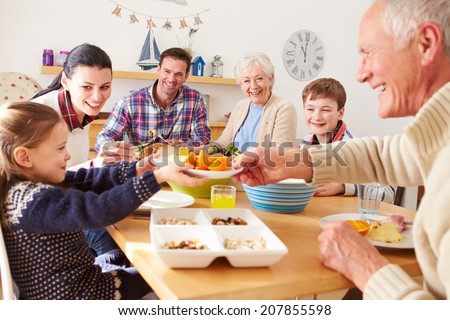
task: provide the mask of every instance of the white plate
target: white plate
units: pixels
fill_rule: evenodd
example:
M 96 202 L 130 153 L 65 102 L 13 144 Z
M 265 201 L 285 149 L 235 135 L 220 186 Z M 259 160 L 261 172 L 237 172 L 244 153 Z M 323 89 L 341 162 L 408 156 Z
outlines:
M 225 171 L 215 171 L 203 170 L 191 169 L 187 170 L 188 173 L 194 176 L 201 176 L 210 178 L 215 179 L 221 179 L 228 178 L 236 174 L 241 172 L 244 168 L 240 168 L 238 169 L 233 169 Z
M 140 208 L 175 208 L 186 207 L 191 205 L 196 201 L 193 197 L 185 194 L 171 191 L 161 190 L 158 192 L 145 202 L 141 206 Z
M 26 75 L 21 73 L 11 72 L 0 72 L 0 105 L 7 102 L 26 101 L 32 98 L 36 94 L 40 91 L 40 87 L 33 79 Z
M 368 239 L 370 243 L 377 247 L 382 248 L 410 249 L 414 248 L 412 232 L 412 226 L 408 226 L 408 229 L 401 233 L 404 239 L 399 242 L 395 243 L 390 243 L 375 241 Z M 322 228 L 325 222 L 333 221 L 356 220 L 361 218 L 361 213 L 344 213 L 342 214 L 337 214 L 328 216 L 321 219 L 319 223 Z M 369 213 L 368 218 L 374 220 L 382 220 L 386 216 L 380 215 L 370 215 Z

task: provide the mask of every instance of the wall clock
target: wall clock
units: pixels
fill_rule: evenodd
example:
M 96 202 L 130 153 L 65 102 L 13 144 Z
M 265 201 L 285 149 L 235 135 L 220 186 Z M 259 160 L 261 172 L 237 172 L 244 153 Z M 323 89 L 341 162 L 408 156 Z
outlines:
M 324 64 L 324 47 L 322 42 L 318 35 L 313 31 L 305 29 L 301 29 L 293 33 L 286 41 L 282 52 L 283 60 L 286 69 L 291 76 L 296 79 L 306 81 L 311 79 L 318 75 Z

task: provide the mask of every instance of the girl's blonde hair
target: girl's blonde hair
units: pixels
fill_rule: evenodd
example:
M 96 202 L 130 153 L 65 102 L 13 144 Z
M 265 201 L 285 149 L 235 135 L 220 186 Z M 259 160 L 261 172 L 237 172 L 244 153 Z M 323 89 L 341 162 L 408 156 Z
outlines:
M 13 155 L 16 148 L 20 146 L 31 148 L 36 148 L 51 134 L 55 126 L 62 120 L 56 111 L 47 106 L 37 103 L 27 101 L 25 102 L 16 102 L 4 104 L 0 108 L 0 207 L 0 212 L 1 224 L 6 226 L 6 223 L 3 211 L 4 199 L 8 186 L 12 181 L 25 179 L 20 172 Z

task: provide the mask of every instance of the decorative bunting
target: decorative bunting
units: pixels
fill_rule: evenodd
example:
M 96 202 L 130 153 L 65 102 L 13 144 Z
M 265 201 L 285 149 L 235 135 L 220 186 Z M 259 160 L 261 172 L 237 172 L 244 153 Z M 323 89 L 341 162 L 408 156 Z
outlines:
M 139 21 L 136 16 L 134 12 L 133 14 L 130 15 L 130 24 L 138 23 Z
M 168 19 L 165 24 L 164 23 L 163 28 L 169 31 L 172 29 L 172 26 L 170 21 Z
M 121 8 L 117 5 L 113 12 L 112 13 L 112 14 L 118 16 L 116 17 L 121 17 L 121 13 L 119 12 L 121 12 Z
M 194 17 L 194 25 L 198 25 L 203 23 L 199 16 L 197 15 L 198 16 Z
M 115 8 L 111 13 L 117 17 L 121 17 L 122 10 L 130 16 L 129 24 L 138 24 L 141 20 L 146 21 L 146 27 L 149 29 L 156 29 L 157 25 L 168 31 L 172 31 L 175 33 L 180 47 L 182 47 L 192 55 L 192 48 L 194 37 L 203 21 L 200 19 L 200 15 L 210 10 L 208 9 L 191 15 L 187 15 L 180 17 L 162 17 L 141 13 L 123 6 L 115 1 L 111 0 L 115 4 Z M 179 21 L 179 29 L 172 30 L 172 23 L 177 24 Z M 155 24 L 155 20 L 163 20 L 159 23 Z M 138 15 L 142 17 L 142 19 L 138 19 Z
M 183 18 L 181 21 L 180 19 L 180 29 L 183 29 L 188 27 L 186 22 Z
M 147 20 L 147 28 L 156 28 L 156 26 L 151 18 Z
M 114 15 L 117 17 L 121 17 L 121 11 L 124 10 L 128 11 L 130 16 L 130 24 L 140 23 L 139 22 L 138 16 L 142 16 L 146 20 L 147 24 L 147 28 L 156 28 L 155 19 L 165 20 L 165 22 L 161 27 L 169 31 L 172 30 L 172 22 L 179 21 L 180 25 L 179 29 L 186 29 L 192 26 L 197 26 L 203 23 L 199 15 L 211 10 L 209 9 L 194 14 L 180 17 L 164 17 L 156 16 L 138 12 L 134 10 L 128 8 L 120 4 L 115 1 L 111 0 L 116 6 L 112 13 Z M 187 20 L 188 18 L 192 18 L 192 21 Z

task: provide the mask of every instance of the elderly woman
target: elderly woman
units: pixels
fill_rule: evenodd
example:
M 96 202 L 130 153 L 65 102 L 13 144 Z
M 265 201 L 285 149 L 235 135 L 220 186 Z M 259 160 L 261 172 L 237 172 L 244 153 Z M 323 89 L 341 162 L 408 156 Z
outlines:
M 275 147 L 293 147 L 296 139 L 297 121 L 296 111 L 293 103 L 285 100 L 273 94 L 272 89 L 274 82 L 274 67 L 269 58 L 264 53 L 246 53 L 239 61 L 235 67 L 235 78 L 240 85 L 244 94 L 247 98 L 240 101 L 234 107 L 227 125 L 222 134 L 217 141 L 220 145 L 225 146 L 232 144 L 241 151 L 244 151 L 251 147 L 262 146 L 269 146 L 270 142 Z

